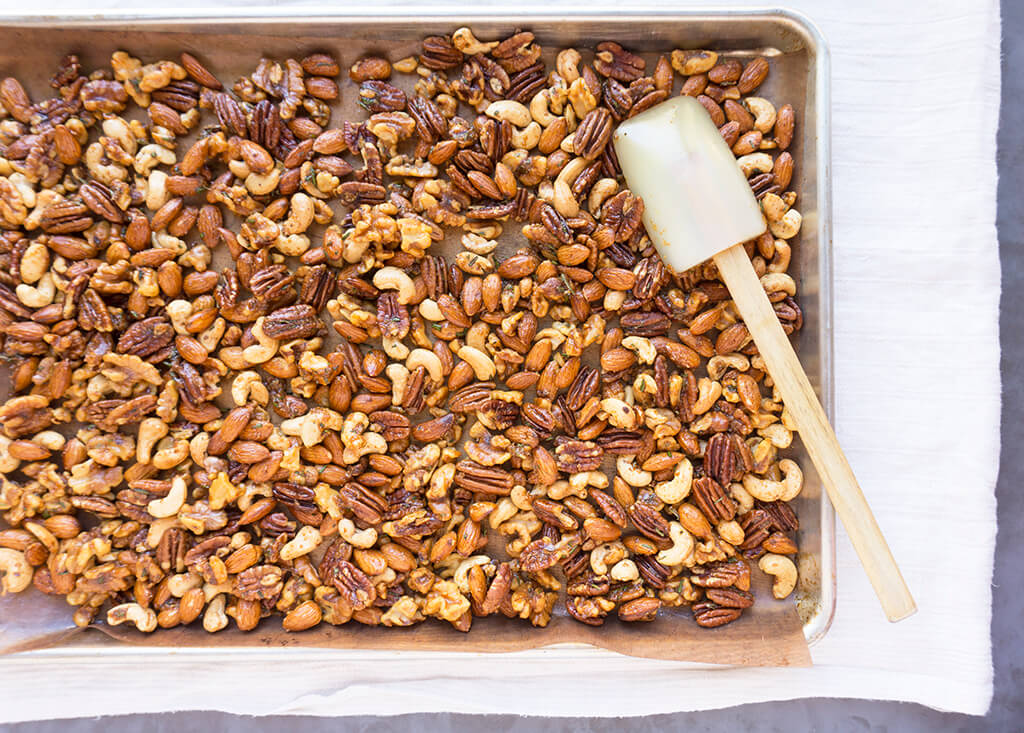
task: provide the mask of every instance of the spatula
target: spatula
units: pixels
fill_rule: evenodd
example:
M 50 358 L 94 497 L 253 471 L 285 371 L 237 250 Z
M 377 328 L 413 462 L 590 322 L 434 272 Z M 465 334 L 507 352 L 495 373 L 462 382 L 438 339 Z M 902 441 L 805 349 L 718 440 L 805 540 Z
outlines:
M 620 124 L 614 136 L 615 151 L 630 189 L 645 201 L 644 225 L 667 266 L 680 273 L 712 257 L 782 398 L 807 451 L 850 538 L 889 620 L 898 621 L 913 614 L 917 607 L 807 377 L 742 246 L 765 232 L 766 224 L 758 204 L 731 151 L 703 107 L 692 97 L 675 97 Z

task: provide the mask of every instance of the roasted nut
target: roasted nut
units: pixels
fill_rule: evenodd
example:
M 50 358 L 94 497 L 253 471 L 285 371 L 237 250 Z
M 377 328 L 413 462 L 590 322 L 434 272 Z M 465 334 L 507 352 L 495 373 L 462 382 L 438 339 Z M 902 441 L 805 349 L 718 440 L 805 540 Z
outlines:
M 52 98 L 34 101 L 13 77 L 0 82 L 0 260 L 0 332 L 10 369 L 9 390 L 0 406 L 0 583 L 5 592 L 36 588 L 66 597 L 85 626 L 109 606 L 108 624 L 132 623 L 142 632 L 201 621 L 205 631 L 256 629 L 263 616 L 278 615 L 286 632 L 345 622 L 404 627 L 434 616 L 466 632 L 475 617 L 496 614 L 547 624 L 565 573 L 568 614 L 585 624 L 600 625 L 613 610 L 625 621 L 653 620 L 661 607 L 690 604 L 697 624 L 710 628 L 735 620 L 753 601 L 748 560 L 775 577 L 774 595 L 789 595 L 796 584 L 793 500 L 804 486 L 800 466 L 778 454 L 793 443 L 793 424 L 715 267 L 707 265 L 673 276 L 655 254 L 643 227 L 644 203 L 625 187 L 611 141 L 616 125 L 672 94 L 674 70 L 720 128 L 763 211 L 768 231 L 747 246 L 764 289 L 787 334 L 803 326 L 796 279 L 789 272 L 802 224 L 794 175 L 794 107 L 753 96 L 773 66 L 767 58 L 736 59 L 705 50 L 678 50 L 653 65 L 612 40 L 598 43 L 588 64 L 576 48 L 545 55 L 529 30 L 487 41 L 462 28 L 424 39 L 420 53 L 393 63 L 381 56 L 360 56 L 348 70 L 361 111 L 351 119 L 337 119 L 339 62 L 326 54 L 263 60 L 226 91 L 211 69 L 190 53 L 173 62 L 114 53 L 108 70 L 87 70 L 71 55 L 57 69 Z M 388 82 L 393 72 L 414 75 L 406 91 Z

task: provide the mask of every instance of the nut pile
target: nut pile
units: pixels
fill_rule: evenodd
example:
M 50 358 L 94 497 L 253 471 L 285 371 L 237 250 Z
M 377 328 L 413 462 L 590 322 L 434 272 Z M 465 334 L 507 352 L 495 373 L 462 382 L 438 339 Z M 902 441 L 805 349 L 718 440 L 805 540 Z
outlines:
M 801 468 L 779 454 L 793 440 L 783 406 L 713 264 L 673 276 L 660 261 L 642 227 L 643 202 L 624 187 L 610 139 L 616 123 L 679 92 L 698 97 L 729 142 L 762 205 L 770 231 L 746 247 L 787 333 L 802 326 L 788 244 L 801 228 L 791 183 L 794 110 L 753 95 L 770 70 L 764 57 L 741 61 L 704 50 L 676 51 L 652 64 L 610 41 L 592 51 L 562 50 L 549 69 L 531 32 L 485 43 L 465 29 L 425 39 L 417 58 L 360 58 L 340 83 L 341 67 L 327 54 L 260 63 L 228 89 L 193 55 L 148 64 L 120 50 L 107 69 L 87 73 L 68 55 L 52 80 L 54 97 L 35 103 L 13 77 L 0 81 L 0 327 L 14 395 L 1 406 L 0 572 L 5 592 L 34 587 L 67 598 L 79 626 L 100 618 L 150 631 L 199 621 L 205 630 L 250 629 L 277 613 L 288 631 L 348 622 L 405 627 L 433 616 L 468 631 L 474 617 L 499 614 L 544 626 L 559 603 L 582 624 L 652 620 L 662 608 L 688 606 L 701 627 L 728 624 L 752 604 L 751 564 L 774 576 L 777 599 L 794 590 L 797 517 L 787 503 L 802 490 Z M 366 114 L 357 120 L 331 121 L 341 93 L 355 96 Z M 435 254 L 448 234 L 461 239 L 461 251 L 448 260 Z

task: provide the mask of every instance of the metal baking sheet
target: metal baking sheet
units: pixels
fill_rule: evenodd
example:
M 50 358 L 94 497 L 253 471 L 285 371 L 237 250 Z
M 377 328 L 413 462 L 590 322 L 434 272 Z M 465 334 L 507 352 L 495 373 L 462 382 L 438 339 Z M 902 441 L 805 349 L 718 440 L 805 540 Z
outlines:
M 394 60 L 416 52 L 424 35 L 449 32 L 460 25 L 470 25 L 480 38 L 501 38 L 518 29 L 530 29 L 547 51 L 568 46 L 591 47 L 599 40 L 614 39 L 643 56 L 670 52 L 674 48 L 706 47 L 738 57 L 760 55 L 769 57 L 773 68 L 760 93 L 776 102 L 793 104 L 797 114 L 797 132 L 790 150 L 796 162 L 794 186 L 804 220 L 789 272 L 796 278 L 805 322 L 795 344 L 811 381 L 830 416 L 833 404 L 830 143 L 828 51 L 820 34 L 805 18 L 788 11 L 688 11 L 595 9 L 580 14 L 563 11 L 518 13 L 496 7 L 487 12 L 431 8 L 429 14 L 383 10 L 341 14 L 335 11 L 310 11 L 301 17 L 276 8 L 241 11 L 199 11 L 186 14 L 80 15 L 56 17 L 16 17 L 0 19 L 0 70 L 25 81 L 33 89 L 43 89 L 61 56 L 70 51 L 78 53 L 87 69 L 105 66 L 114 50 L 125 49 L 150 59 L 175 57 L 184 49 L 198 54 L 219 44 L 239 45 L 240 38 L 251 51 L 236 69 L 214 69 L 227 82 L 237 73 L 254 68 L 260 54 L 282 58 L 320 49 L 335 54 L 343 69 L 368 52 L 383 53 Z M 806 639 L 812 644 L 826 634 L 834 613 L 836 593 L 834 512 L 802 447 L 796 445 L 795 456 L 805 470 L 805 489 L 794 503 L 802 524 L 798 533 L 800 581 L 795 595 Z M 86 645 L 94 654 L 98 645 L 112 655 L 132 651 L 120 645 L 92 639 L 36 654 L 66 654 Z

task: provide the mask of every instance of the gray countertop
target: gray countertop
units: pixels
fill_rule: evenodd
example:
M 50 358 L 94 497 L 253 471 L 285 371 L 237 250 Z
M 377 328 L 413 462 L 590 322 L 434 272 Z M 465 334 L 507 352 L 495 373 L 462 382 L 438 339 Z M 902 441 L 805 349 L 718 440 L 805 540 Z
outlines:
M 493 717 L 445 714 L 337 719 L 305 718 L 252 718 L 216 713 L 182 713 L 38 722 L 0 726 L 1 733 L 76 733 L 101 727 L 110 733 L 140 730 L 182 733 L 216 731 L 255 733 L 300 727 L 306 733 L 344 729 L 355 731 L 475 731 L 485 727 L 494 731 L 653 731 L 669 729 L 751 731 L 973 731 L 977 730 L 1008 731 L 1024 729 L 1024 637 L 1019 620 L 1024 616 L 1024 595 L 1019 592 L 1020 568 L 1024 559 L 1024 535 L 1016 531 L 1024 514 L 1024 495 L 1018 483 L 1024 472 L 1024 422 L 1019 418 L 1024 411 L 1024 323 L 1018 316 L 1024 312 L 1024 185 L 1024 77 L 1015 71 L 1024 66 L 1024 2 L 1003 0 L 1003 99 L 998 140 L 999 188 L 998 223 L 1002 276 L 1001 322 L 1003 402 L 1002 425 L 1002 458 L 997 488 L 999 528 L 995 561 L 993 639 L 996 696 L 985 719 L 955 714 L 943 714 L 918 705 L 851 700 L 820 699 L 746 705 L 715 711 L 654 716 L 634 719 L 580 719 L 571 721 L 509 716 Z

